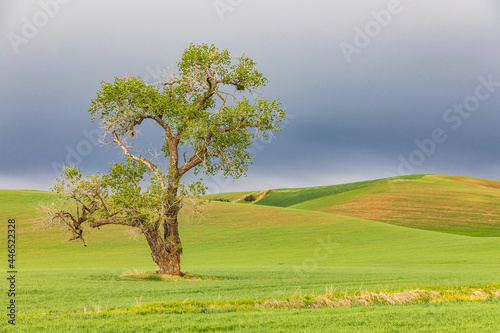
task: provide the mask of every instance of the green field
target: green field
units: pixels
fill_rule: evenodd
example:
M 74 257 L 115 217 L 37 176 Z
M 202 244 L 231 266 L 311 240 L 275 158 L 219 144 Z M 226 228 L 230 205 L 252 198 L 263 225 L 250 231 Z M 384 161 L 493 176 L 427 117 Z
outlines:
M 411 332 L 415 331 L 480 332 L 499 332 L 500 305 L 498 299 L 483 301 L 457 301 L 400 305 L 376 305 L 345 308 L 296 309 L 280 310 L 248 307 L 212 308 L 206 304 L 225 302 L 245 304 L 322 294 L 328 289 L 334 293 L 354 295 L 364 290 L 392 292 L 413 289 L 454 290 L 463 286 L 478 288 L 498 288 L 500 284 L 500 211 L 495 203 L 500 199 L 500 182 L 461 177 L 422 175 L 305 189 L 286 189 L 255 193 L 258 200 L 251 204 L 241 200 L 252 192 L 211 195 L 216 198 L 235 202 L 212 202 L 206 206 L 203 218 L 194 218 L 188 210 L 181 215 L 180 230 L 184 248 L 182 271 L 213 278 L 200 281 L 179 281 L 137 280 L 120 276 L 126 272 L 155 270 L 145 239 L 126 233 L 126 229 L 118 227 L 93 230 L 85 248 L 79 243 L 68 242 L 60 230 L 33 230 L 34 220 L 37 216 L 36 205 L 57 196 L 46 192 L 0 190 L 1 218 L 5 226 L 9 218 L 17 218 L 17 288 L 18 320 L 16 331 L 28 332 L 43 331 L 65 332 L 254 331 Z M 154 311 L 151 303 L 166 304 L 170 311 Z M 142 315 L 130 313 L 133 306 L 145 309 Z M 194 310 L 184 311 L 184 305 L 195 305 Z M 9 330 L 4 317 L 0 329 Z M 2 292 L 2 304 L 7 304 L 6 292 Z

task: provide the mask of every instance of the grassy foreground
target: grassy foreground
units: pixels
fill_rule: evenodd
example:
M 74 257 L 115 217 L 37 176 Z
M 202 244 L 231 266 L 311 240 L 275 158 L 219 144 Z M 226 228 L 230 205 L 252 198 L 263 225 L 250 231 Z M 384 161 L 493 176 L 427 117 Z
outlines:
M 437 303 L 397 306 L 375 306 L 369 307 L 291 310 L 263 310 L 231 312 L 205 311 L 186 313 L 157 314 L 133 316 L 129 315 L 111 315 L 107 314 L 85 315 L 48 314 L 43 316 L 25 318 L 24 325 L 19 327 L 19 332 L 171 332 L 336 332 L 487 332 L 498 332 L 499 328 L 498 320 L 500 301 L 487 301 L 485 302 L 469 302 Z
M 405 290 L 436 290 L 442 292 L 479 288 L 493 292 L 500 282 L 500 243 L 496 237 L 477 237 L 409 228 L 376 221 L 312 210 L 239 203 L 215 202 L 208 205 L 203 219 L 195 219 L 186 211 L 181 219 L 181 235 L 185 250 L 182 270 L 205 278 L 186 281 L 166 281 L 152 278 L 134 279 L 122 275 L 127 272 L 155 270 L 145 240 L 125 233 L 125 229 L 117 227 L 93 231 L 86 248 L 80 244 L 67 242 L 58 230 L 33 230 L 33 220 L 37 217 L 35 207 L 38 202 L 54 198 L 53 194 L 41 192 L 0 190 L 1 220 L 17 218 L 17 284 L 18 324 L 15 331 L 77 332 L 242 331 L 309 331 L 362 332 L 462 331 L 495 332 L 500 330 L 498 300 L 493 297 L 444 297 L 446 302 L 424 303 L 397 305 L 385 304 L 362 306 L 357 303 L 348 308 L 308 308 L 281 310 L 270 307 L 248 306 L 278 300 L 302 299 L 304 304 L 312 304 L 310 298 L 321 297 L 330 286 L 332 298 L 353 297 L 365 291 L 396 295 Z M 447 187 L 482 189 L 486 185 L 449 179 L 422 177 L 398 183 L 441 182 Z M 487 227 L 489 231 L 498 232 L 498 222 L 488 226 L 478 222 L 474 227 L 479 236 Z M 329 194 L 302 202 L 307 204 L 327 198 Z M 385 185 L 374 182 L 374 186 L 359 188 L 364 191 Z M 152 304 L 160 304 L 158 311 L 148 311 Z M 0 329 L 6 331 L 10 329 L 3 319 Z M 7 303 L 6 293 L 2 292 L 2 305 Z M 190 311 L 182 311 L 187 304 L 193 307 Z M 240 201 L 243 194 L 232 195 Z M 435 194 L 444 189 L 437 185 Z M 8 290 L 5 279 L 2 288 Z

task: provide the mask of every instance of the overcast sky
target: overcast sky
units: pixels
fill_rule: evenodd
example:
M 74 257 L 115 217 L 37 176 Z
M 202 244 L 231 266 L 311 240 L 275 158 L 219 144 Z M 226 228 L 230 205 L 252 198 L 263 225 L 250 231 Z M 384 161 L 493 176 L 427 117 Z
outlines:
M 500 179 L 500 3 L 496 0 L 401 0 L 379 1 L 369 0 L 299 1 L 223 0 L 177 1 L 1 0 L 0 5 L 0 125 L 0 188 L 48 190 L 62 164 L 75 164 L 85 172 L 105 171 L 111 162 L 120 159 L 119 150 L 100 147 L 93 137 L 98 134 L 98 123 L 93 123 L 87 110 L 102 81 L 130 75 L 152 80 L 152 75 L 178 62 L 183 51 L 191 42 L 214 44 L 236 56 L 244 53 L 256 61 L 260 70 L 271 81 L 262 93 L 269 99 L 280 98 L 290 117 L 272 142 L 253 145 L 255 158 L 246 178 L 227 183 L 217 176 L 210 184 L 211 192 L 325 185 L 414 173 L 451 174 Z M 145 127 L 145 137 L 156 129 Z

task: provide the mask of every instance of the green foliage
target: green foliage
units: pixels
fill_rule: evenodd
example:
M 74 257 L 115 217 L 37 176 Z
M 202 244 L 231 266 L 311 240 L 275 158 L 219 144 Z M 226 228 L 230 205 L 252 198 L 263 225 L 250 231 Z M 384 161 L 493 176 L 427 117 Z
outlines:
M 128 158 L 123 162 L 113 163 L 110 167 L 109 172 L 102 176 L 98 173 L 83 177 L 80 169 L 73 166 L 63 168 L 62 179 L 57 179 L 52 189 L 66 199 L 76 199 L 77 208 L 79 204 L 84 205 L 90 209 L 87 221 L 91 224 L 98 218 L 108 218 L 111 212 L 116 212 L 111 215 L 121 218 L 115 223 L 126 225 L 128 221 L 133 220 L 144 226 L 157 223 L 158 217 L 163 212 L 162 208 L 168 195 L 148 168 L 143 164 Z M 73 212 L 74 216 L 78 216 L 79 212 Z
M 199 45 L 191 44 L 185 51 L 177 67 L 180 77 L 174 74 L 169 78 L 154 84 L 147 84 L 139 77 L 115 78 L 113 83 L 102 82 L 102 86 L 93 100 L 89 110 L 94 120 L 97 116 L 109 133 L 114 132 L 118 135 L 127 138 L 135 133 L 135 127 L 147 119 L 153 119 L 164 128 L 166 140 L 161 149 L 167 157 L 171 155 L 171 149 L 176 150 L 180 147 L 192 153 L 191 157 L 200 156 L 196 164 L 196 172 L 203 171 L 212 176 L 221 171 L 227 176 L 238 178 L 245 173 L 253 156 L 246 150 L 259 134 L 266 139 L 271 131 L 280 132 L 279 122 L 286 118 L 285 110 L 280 109 L 279 99 L 271 101 L 259 97 L 252 102 L 242 93 L 251 93 L 264 87 L 268 81 L 256 68 L 256 62 L 245 56 L 238 57 L 234 64 L 228 50 L 219 51 L 214 45 Z
M 205 74 L 207 69 L 213 72 L 214 76 L 218 78 L 220 82 L 213 82 L 213 84 L 227 84 L 231 83 L 236 85 L 237 90 L 243 90 L 251 88 L 257 89 L 266 85 L 268 81 L 255 69 L 256 63 L 251 59 L 244 55 L 237 58 L 237 64 L 231 64 L 231 56 L 227 50 L 220 51 L 213 45 L 202 44 L 202 45 L 191 44 L 183 53 L 182 60 L 178 65 L 178 69 L 181 74 L 185 82 L 193 81 L 201 85 L 205 85 L 206 76 Z
M 257 199 L 252 195 L 253 194 L 246 196 L 244 199 L 245 202 L 253 202 Z
M 228 199 L 224 198 L 219 198 L 218 197 L 210 199 L 213 201 L 226 202 L 232 202 Z

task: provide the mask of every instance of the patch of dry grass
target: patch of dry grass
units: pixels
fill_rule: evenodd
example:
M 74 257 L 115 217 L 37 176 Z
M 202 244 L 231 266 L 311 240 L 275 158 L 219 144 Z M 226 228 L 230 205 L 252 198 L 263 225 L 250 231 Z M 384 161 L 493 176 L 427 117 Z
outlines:
M 465 287 L 452 290 L 448 289 L 444 290 L 418 289 L 399 291 L 359 291 L 353 294 L 334 293 L 333 287 L 327 287 L 326 293 L 318 295 L 305 295 L 297 294 L 293 296 L 281 299 L 253 300 L 245 299 L 241 300 L 204 302 L 189 300 L 180 302 L 138 304 L 125 309 L 108 309 L 100 312 L 115 314 L 146 314 L 168 312 L 181 312 L 215 310 L 229 311 L 259 309 L 308 309 L 331 308 L 343 308 L 357 306 L 390 305 L 403 305 L 407 304 L 464 301 L 482 301 L 500 298 L 500 288 L 494 286 L 479 288 L 471 288 Z
M 126 278 L 140 280 L 165 281 L 195 281 L 218 280 L 222 280 L 221 278 L 213 277 L 209 277 L 187 273 L 182 276 L 162 274 L 159 274 L 158 271 L 154 272 L 155 271 L 146 271 L 135 269 L 126 271 L 119 276 L 122 278 Z
M 340 295 L 335 293 L 331 286 L 324 294 L 318 295 L 296 296 L 291 298 L 280 300 L 268 300 L 255 306 L 259 308 L 268 308 L 291 309 L 314 308 L 348 307 L 357 306 L 367 306 L 380 304 L 391 305 L 398 305 L 418 303 L 426 303 L 457 301 L 476 301 L 500 298 L 500 289 L 496 288 L 463 288 L 455 290 L 439 290 L 419 289 L 399 291 L 395 292 L 383 291 L 376 292 L 372 291 L 360 291 L 355 294 L 348 294 Z

